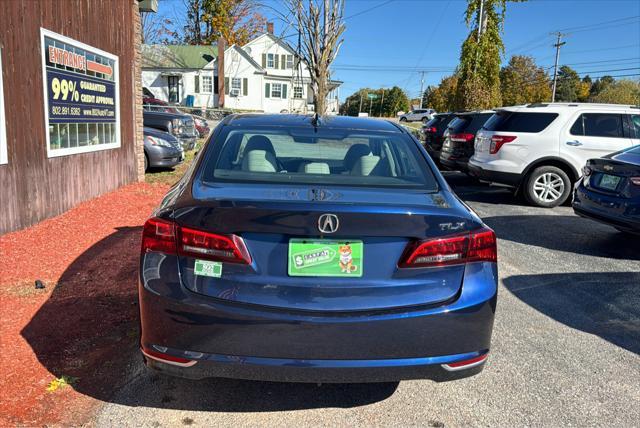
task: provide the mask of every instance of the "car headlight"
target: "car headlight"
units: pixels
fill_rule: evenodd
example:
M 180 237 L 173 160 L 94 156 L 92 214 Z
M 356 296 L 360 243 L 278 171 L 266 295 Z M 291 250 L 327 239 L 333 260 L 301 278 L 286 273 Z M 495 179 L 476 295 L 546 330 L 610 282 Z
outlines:
M 174 148 L 174 145 L 172 144 L 168 141 L 158 137 L 147 136 L 147 138 L 152 145 L 170 148 Z
M 184 129 L 184 125 L 181 119 L 172 119 L 172 126 L 174 135 L 178 135 L 182 134 Z

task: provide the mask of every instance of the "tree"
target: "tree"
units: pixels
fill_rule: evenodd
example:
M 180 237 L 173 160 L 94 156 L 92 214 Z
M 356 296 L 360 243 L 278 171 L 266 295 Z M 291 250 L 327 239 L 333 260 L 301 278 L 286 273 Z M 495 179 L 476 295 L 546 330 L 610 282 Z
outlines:
M 465 19 L 467 26 L 472 27 L 472 20 L 475 24 L 462 46 L 460 57 L 459 74 L 456 96 L 457 100 L 456 105 L 463 109 L 482 109 L 495 107 L 501 105 L 500 86 L 500 73 L 501 55 L 504 50 L 504 46 L 501 38 L 506 9 L 507 0 L 467 0 L 468 4 L 465 14 Z
M 229 45 L 235 44 L 244 45 L 258 34 L 264 31 L 266 18 L 259 13 L 260 5 L 256 0 L 184 0 L 187 13 L 186 24 L 184 28 L 184 43 L 196 45 L 215 43 L 222 36 Z
M 395 117 L 398 111 L 406 111 L 409 107 L 409 101 L 407 96 L 401 88 L 395 86 L 390 89 L 382 88 L 377 89 L 367 88 L 362 88 L 346 98 L 344 102 L 341 106 L 340 112 L 342 115 L 357 116 L 360 111 L 367 112 L 371 111 L 371 115 L 377 117 Z M 376 99 L 370 99 L 367 94 L 375 94 Z
M 621 79 L 623 80 L 614 81 L 610 83 L 596 95 L 591 98 L 592 102 L 617 104 L 640 105 L 640 82 L 627 79 Z
M 294 25 L 298 33 L 300 42 L 298 48 L 301 59 L 310 71 L 311 85 L 314 95 L 314 104 L 315 112 L 320 115 L 326 114 L 330 75 L 330 66 L 336 58 L 343 41 L 342 35 L 346 28 L 344 21 L 344 14 L 345 0 L 287 0 L 286 4 L 290 12 L 295 18 Z
M 456 101 L 456 97 L 458 78 L 456 74 L 443 78 L 437 87 L 428 87 L 425 93 L 426 98 L 424 103 L 427 107 L 432 108 L 439 112 L 453 111 L 457 110 Z
M 565 65 L 560 67 L 558 72 L 556 90 L 556 101 L 561 102 L 573 102 L 578 101 L 578 97 L 580 93 L 580 86 L 581 82 L 578 73 L 570 67 Z
M 592 82 L 591 78 L 587 75 L 581 81 L 578 87 L 578 101 L 583 102 L 587 102 L 590 96 L 591 90 Z
M 532 57 L 513 55 L 507 66 L 503 67 L 500 73 L 500 82 L 501 88 L 502 104 L 507 106 L 546 101 L 551 98 L 551 92 L 549 79 L 545 69 L 538 67 Z
M 605 76 L 607 75 L 601 77 L 594 82 L 591 87 L 589 98 L 592 99 L 596 97 L 609 86 L 615 82 L 615 79 L 611 76 Z
M 161 16 L 156 13 L 148 12 L 141 12 L 141 28 L 142 44 L 168 44 L 176 37 L 176 33 L 172 28 L 173 24 L 173 20 Z

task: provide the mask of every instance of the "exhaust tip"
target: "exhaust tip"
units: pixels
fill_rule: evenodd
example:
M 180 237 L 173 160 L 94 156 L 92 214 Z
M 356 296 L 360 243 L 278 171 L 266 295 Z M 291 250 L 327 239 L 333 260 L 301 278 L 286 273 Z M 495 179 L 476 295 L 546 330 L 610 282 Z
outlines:
M 441 365 L 444 369 L 451 372 L 463 370 L 478 366 L 484 363 L 487 359 L 489 354 L 488 353 L 469 359 Z

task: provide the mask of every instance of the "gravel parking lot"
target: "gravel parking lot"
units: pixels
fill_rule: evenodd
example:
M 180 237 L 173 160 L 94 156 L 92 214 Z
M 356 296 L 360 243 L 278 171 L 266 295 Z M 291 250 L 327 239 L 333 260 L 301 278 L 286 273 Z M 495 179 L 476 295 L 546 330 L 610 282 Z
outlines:
M 592 425 L 633 426 L 640 420 L 640 243 L 609 228 L 575 216 L 571 208 L 565 206 L 551 210 L 532 208 L 514 199 L 506 189 L 478 184 L 459 174 L 451 173 L 446 176 L 460 196 L 472 206 L 497 233 L 499 240 L 500 295 L 490 360 L 484 372 L 473 378 L 440 384 L 429 381 L 410 381 L 390 384 L 332 385 L 284 384 L 213 379 L 196 382 L 147 374 L 138 362 L 132 368 L 132 380 L 101 409 L 95 421 L 98 426 L 257 426 L 338 426 L 371 425 L 407 426 L 514 425 Z

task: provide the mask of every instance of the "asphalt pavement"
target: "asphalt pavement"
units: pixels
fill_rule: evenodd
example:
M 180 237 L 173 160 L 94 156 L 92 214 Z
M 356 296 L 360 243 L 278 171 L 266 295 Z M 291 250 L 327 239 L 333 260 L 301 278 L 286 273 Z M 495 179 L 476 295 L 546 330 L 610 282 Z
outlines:
M 169 378 L 147 373 L 138 362 L 132 366 L 130 382 L 103 406 L 95 420 L 96 426 L 418 426 L 640 426 L 640 239 L 628 237 L 609 227 L 575 216 L 568 206 L 551 209 L 534 208 L 513 197 L 507 189 L 483 185 L 456 173 L 448 173 L 446 177 L 455 190 L 496 232 L 499 239 L 500 291 L 490 358 L 484 371 L 475 377 L 447 383 L 420 380 L 381 384 L 338 385 L 290 384 L 213 379 L 198 381 Z

